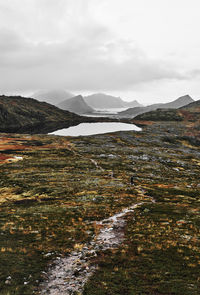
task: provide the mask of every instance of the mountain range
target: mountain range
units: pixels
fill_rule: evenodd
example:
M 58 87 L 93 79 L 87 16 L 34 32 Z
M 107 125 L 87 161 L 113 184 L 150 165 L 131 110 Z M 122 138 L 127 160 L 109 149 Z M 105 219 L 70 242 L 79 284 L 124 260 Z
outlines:
M 98 93 L 83 97 L 82 95 L 73 96 L 73 93 L 60 89 L 58 90 L 39 91 L 31 96 L 41 101 L 45 101 L 55 105 L 61 109 L 70 111 L 71 112 L 82 115 L 87 114 L 91 114 L 96 112 L 96 110 L 102 110 L 122 108 L 128 108 L 127 110 L 119 112 L 117 115 L 120 118 L 132 118 L 140 114 L 155 110 L 159 108 L 166 109 L 179 108 L 195 101 L 188 95 L 180 96 L 179 98 L 168 103 L 162 103 L 152 104 L 147 106 L 143 106 L 135 100 L 127 102 L 120 98 L 102 93 Z
M 83 122 L 113 122 L 115 119 L 105 118 L 98 118 L 81 116 L 59 108 L 53 105 L 43 102 L 38 101 L 32 98 L 27 98 L 19 96 L 5 96 L 3 94 L 0 98 L 0 132 L 13 133 L 47 133 L 56 130 L 76 125 Z M 187 96 L 178 99 L 174 103 L 175 106 L 184 102 L 192 100 L 193 102 L 176 109 L 168 108 L 164 108 L 146 112 L 135 117 L 134 120 L 167 121 L 176 121 L 187 120 L 199 128 L 200 122 L 200 100 L 194 101 L 189 97 Z M 69 100 L 73 101 L 73 99 L 83 102 L 81 95 Z M 169 102 L 168 106 L 173 106 L 173 104 Z M 129 120 L 125 119 L 128 124 Z
M 167 108 L 165 109 L 175 108 L 179 108 L 195 101 L 188 95 L 184 95 L 186 96 L 182 96 L 175 100 L 171 102 L 167 103 L 162 103 L 149 105 L 145 107 L 138 107 L 130 108 L 117 114 L 121 117 L 132 118 L 136 116 L 137 115 L 151 111 L 162 108 L 162 109 Z
M 102 109 L 119 108 L 134 107 L 143 106 L 136 101 L 136 100 L 129 102 L 127 102 L 118 97 L 113 96 L 102 93 L 96 93 L 98 94 L 94 94 L 87 96 L 84 97 L 85 102 L 90 106 L 95 109 Z
M 140 114 L 135 117 L 134 116 L 134 120 L 145 121 L 181 121 L 185 120 L 191 122 L 190 125 L 196 126 L 197 130 L 199 130 L 200 122 L 200 100 L 196 101 L 193 101 L 193 102 L 179 108 L 166 108 L 158 109 L 147 112 Z
M 130 102 L 125 101 L 119 97 L 117 97 L 101 93 L 94 94 L 84 97 L 80 95 L 75 96 L 70 92 L 63 90 L 49 90 L 47 91 L 39 91 L 33 94 L 32 93 L 32 97 L 40 101 L 45 101 L 55 105 L 62 109 L 70 111 L 75 113 L 82 114 L 88 113 L 95 112 L 95 109 L 108 109 L 121 108 L 140 107 L 144 106 L 134 100 Z

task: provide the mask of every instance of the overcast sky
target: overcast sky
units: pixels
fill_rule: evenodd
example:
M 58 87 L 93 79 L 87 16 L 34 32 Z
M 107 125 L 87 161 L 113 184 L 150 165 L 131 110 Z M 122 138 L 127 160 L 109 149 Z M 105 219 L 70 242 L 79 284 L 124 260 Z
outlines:
M 195 0 L 0 0 L 0 93 L 31 93 L 42 89 L 63 88 L 76 94 L 83 93 L 104 92 L 122 97 L 127 100 L 137 99 L 142 103 L 169 101 L 185 94 L 189 94 L 195 99 L 200 99 L 200 36 L 199 32 L 200 24 L 200 0 Z

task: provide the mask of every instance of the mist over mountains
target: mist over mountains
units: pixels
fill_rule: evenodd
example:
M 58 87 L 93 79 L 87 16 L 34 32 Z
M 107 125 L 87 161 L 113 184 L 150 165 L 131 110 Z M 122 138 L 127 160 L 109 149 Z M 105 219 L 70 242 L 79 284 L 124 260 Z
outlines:
M 136 100 L 128 102 L 119 97 L 114 96 L 102 93 L 98 93 L 86 96 L 78 95 L 76 96 L 72 93 L 68 91 L 61 89 L 56 89 L 58 90 L 38 91 L 31 96 L 41 101 L 45 101 L 58 107 L 65 110 L 78 114 L 90 114 L 95 113 L 97 109 L 101 112 L 110 109 L 125 109 L 122 111 L 117 113 L 117 117 L 124 118 L 132 118 L 140 114 L 155 110 L 160 108 L 164 109 L 171 108 L 179 108 L 195 101 L 188 95 L 182 96 L 170 102 L 164 103 L 158 103 L 145 106 L 141 104 Z
M 122 98 L 109 95 L 102 93 L 98 93 L 86 96 L 78 95 L 77 96 L 72 93 L 67 91 L 63 89 L 57 89 L 53 90 L 43 90 L 34 93 L 30 96 L 41 101 L 45 101 L 52 104 L 56 105 L 63 109 L 80 113 L 85 113 L 90 112 L 94 109 L 100 109 L 121 108 L 139 107 L 144 106 L 135 100 L 129 102 L 122 99 Z M 67 102 L 67 100 L 74 98 L 75 101 L 71 100 Z M 82 104 L 82 109 L 81 107 Z
M 51 90 L 41 90 L 36 92 L 31 95 L 31 97 L 36 99 L 40 101 L 44 101 L 54 105 L 56 105 L 62 101 L 67 100 L 65 99 L 71 98 L 75 95 L 74 94 L 67 91 L 63 89 L 55 89 Z

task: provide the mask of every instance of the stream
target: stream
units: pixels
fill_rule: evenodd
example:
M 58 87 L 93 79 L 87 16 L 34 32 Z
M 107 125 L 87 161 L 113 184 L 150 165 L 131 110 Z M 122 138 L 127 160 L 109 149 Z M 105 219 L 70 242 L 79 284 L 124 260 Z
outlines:
M 68 257 L 64 258 L 59 257 L 53 262 L 52 266 L 47 273 L 47 280 L 40 285 L 40 294 L 63 295 L 74 294 L 74 291 L 81 295 L 84 288 L 84 286 L 90 277 L 98 267 L 98 265 L 91 265 L 90 262 L 91 258 L 97 256 L 96 252 L 101 250 L 102 251 L 109 249 L 117 248 L 123 241 L 124 237 L 125 217 L 129 212 L 133 212 L 135 209 L 144 204 L 144 202 L 141 202 L 134 205 L 124 209 L 120 212 L 108 218 L 95 223 L 100 229 L 98 235 L 94 237 L 92 241 L 86 244 L 79 250 L 73 251 Z M 152 199 L 151 202 L 155 202 Z

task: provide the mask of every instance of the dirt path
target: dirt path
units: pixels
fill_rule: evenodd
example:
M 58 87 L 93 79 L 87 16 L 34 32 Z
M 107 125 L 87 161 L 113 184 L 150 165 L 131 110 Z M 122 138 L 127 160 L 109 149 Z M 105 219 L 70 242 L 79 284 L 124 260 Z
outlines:
M 90 158 L 90 161 L 94 164 L 96 168 L 102 171 L 104 171 L 104 169 L 96 162 L 98 161 L 94 161 L 96 160 Z
M 65 295 L 72 294 L 77 291 L 81 295 L 85 284 L 89 278 L 99 266 L 95 265 L 90 265 L 91 258 L 97 255 L 96 252 L 100 250 L 103 251 L 107 249 L 111 249 L 116 248 L 123 242 L 124 238 L 125 216 L 130 212 L 144 204 L 144 202 L 140 202 L 128 208 L 124 209 L 120 212 L 111 217 L 95 223 L 100 228 L 99 233 L 95 236 L 91 242 L 85 245 L 76 251 L 71 252 L 69 256 L 65 258 L 57 258 L 53 263 L 52 268 L 48 270 L 47 276 L 47 280 L 41 284 L 40 289 L 40 294 L 61 295 Z M 154 200 L 150 198 L 150 202 L 154 202 Z

